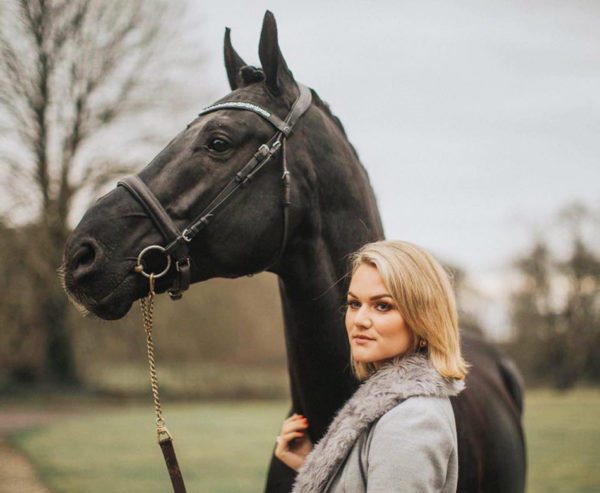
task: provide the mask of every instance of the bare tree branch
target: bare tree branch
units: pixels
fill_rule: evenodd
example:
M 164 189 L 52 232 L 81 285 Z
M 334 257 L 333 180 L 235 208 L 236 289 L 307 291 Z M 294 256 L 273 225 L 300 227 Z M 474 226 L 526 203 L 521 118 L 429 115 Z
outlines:
M 151 111 L 155 111 L 159 103 L 150 94 L 167 79 L 170 65 L 179 59 L 185 49 L 178 45 L 176 52 L 167 50 L 179 33 L 176 16 L 177 2 L 162 0 L 6 0 L 0 4 L 0 158 L 1 191 L 0 196 L 0 229 L 20 215 L 27 217 L 31 223 L 10 231 L 13 243 L 25 259 L 17 268 L 28 271 L 23 275 L 11 274 L 15 279 L 24 280 L 35 302 L 27 304 L 21 295 L 17 300 L 22 314 L 8 323 L 14 324 L 15 348 L 28 331 L 20 331 L 19 327 L 31 326 L 30 336 L 47 341 L 46 368 L 51 373 L 62 365 L 55 377 L 74 376 L 66 316 L 66 302 L 57 281 L 56 270 L 69 229 L 68 218 L 77 194 L 83 197 L 94 194 L 111 181 L 141 164 L 135 151 L 150 133 L 157 133 L 158 126 L 146 129 L 138 123 Z M 125 123 L 140 127 L 135 144 L 131 142 Z M 13 266 L 0 260 L 0 272 L 14 271 Z M 167 118 L 153 118 L 160 123 Z M 182 93 L 179 87 L 173 93 Z
M 144 96 L 162 71 L 151 69 L 159 58 L 164 65 L 165 59 L 160 52 L 165 40 L 162 36 L 168 21 L 169 4 L 163 0 L 139 0 L 124 2 L 113 0 L 16 0 L 11 9 L 15 17 L 4 19 L 0 37 L 0 107 L 12 125 L 11 133 L 31 154 L 31 169 L 35 168 L 34 181 L 42 198 L 40 210 L 66 219 L 73 195 L 83 188 L 91 189 L 88 176 L 80 184 L 72 171 L 77 167 L 84 169 L 92 165 L 79 158 L 82 149 L 99 131 L 103 132 L 121 118 L 147 110 L 157 102 Z

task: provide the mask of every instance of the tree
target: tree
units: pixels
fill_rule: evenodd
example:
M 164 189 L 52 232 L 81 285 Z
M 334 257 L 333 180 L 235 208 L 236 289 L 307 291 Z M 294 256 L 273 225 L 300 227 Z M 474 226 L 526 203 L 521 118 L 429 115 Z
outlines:
M 569 253 L 562 258 L 550 248 L 547 240 L 539 239 L 529 253 L 518 259 L 515 265 L 521 277 L 521 286 L 512 296 L 512 321 L 515 332 L 511 352 L 525 373 L 537 381 L 548 381 L 559 388 L 567 388 L 584 379 L 600 382 L 600 367 L 598 360 L 600 353 L 600 256 L 590 245 L 583 231 L 593 228 L 594 222 L 591 212 L 580 204 L 571 204 L 557 214 L 561 227 L 567 230 L 570 246 Z
M 152 96 L 167 81 L 169 63 L 182 63 L 176 54 L 187 53 L 173 43 L 181 12 L 162 0 L 16 0 L 0 7 L 0 114 L 2 125 L 1 155 L 3 192 L 8 199 L 3 215 L 14 220 L 28 219 L 27 235 L 13 249 L 26 257 L 27 275 L 34 279 L 36 305 L 20 308 L 36 312 L 36 332 L 45 339 L 45 376 L 61 382 L 75 382 L 77 378 L 67 321 L 67 301 L 60 287 L 56 271 L 61 262 L 62 251 L 69 232 L 69 216 L 76 196 L 95 191 L 118 175 L 128 171 L 140 163 L 131 157 L 131 142 L 119 142 L 117 135 L 127 134 L 127 123 L 138 123 L 148 112 L 157 108 L 159 101 Z M 106 142 L 111 142 L 118 153 L 108 154 Z M 179 87 L 166 93 L 177 94 L 182 91 Z M 145 131 L 136 129 L 138 136 Z
M 566 260 L 557 263 L 557 270 L 566 279 L 568 288 L 564 296 L 564 305 L 561 316 L 567 335 L 565 347 L 568 354 L 565 358 L 562 383 L 569 386 L 583 375 L 600 383 L 598 371 L 598 358 L 600 354 L 600 257 L 586 244 L 582 235 L 574 231 L 572 241 L 571 253 Z
M 551 347 L 556 341 L 553 337 L 555 330 L 555 314 L 551 300 L 551 260 L 549 248 L 542 239 L 538 239 L 528 253 L 524 255 L 515 261 L 515 266 L 521 277 L 521 287 L 511 296 L 511 315 L 514 334 L 514 342 L 511 346 L 511 353 L 526 376 L 533 376 L 537 378 L 543 373 L 550 358 Z

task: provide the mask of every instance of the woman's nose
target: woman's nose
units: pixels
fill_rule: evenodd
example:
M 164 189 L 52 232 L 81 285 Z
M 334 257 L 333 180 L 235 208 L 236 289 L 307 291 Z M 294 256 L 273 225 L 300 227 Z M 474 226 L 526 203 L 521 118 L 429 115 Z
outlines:
M 363 304 L 358 311 L 355 317 L 355 325 L 365 328 L 369 328 L 372 324 L 367 308 Z

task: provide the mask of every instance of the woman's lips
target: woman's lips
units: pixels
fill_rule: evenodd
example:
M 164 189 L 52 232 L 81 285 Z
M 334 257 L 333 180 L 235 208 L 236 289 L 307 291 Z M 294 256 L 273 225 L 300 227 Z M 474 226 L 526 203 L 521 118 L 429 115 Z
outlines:
M 365 344 L 374 339 L 370 338 L 369 338 L 365 336 L 354 336 L 353 338 L 356 343 L 359 344 Z

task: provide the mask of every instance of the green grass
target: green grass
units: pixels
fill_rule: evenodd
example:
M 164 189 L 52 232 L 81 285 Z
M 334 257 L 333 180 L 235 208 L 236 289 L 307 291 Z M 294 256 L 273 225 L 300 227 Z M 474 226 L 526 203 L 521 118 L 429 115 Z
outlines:
M 584 389 L 563 393 L 548 391 L 534 391 L 526 394 L 524 422 L 528 449 L 528 493 L 534 493 L 593 493 L 600 491 L 600 418 L 600 389 Z
M 15 435 L 11 441 L 31 458 L 45 483 L 57 493 L 149 493 L 170 491 L 170 483 L 159 447 L 156 442 L 152 408 L 148 407 L 117 411 L 103 412 L 97 415 L 69 419 Z M 282 401 L 236 403 L 229 402 L 166 406 L 165 413 L 168 428 L 175 438 L 175 447 L 189 492 L 255 492 L 263 490 L 270 453 L 288 404 Z
M 155 440 L 152 410 L 150 404 L 142 408 L 102 411 L 97 414 L 71 418 L 12 436 L 12 441 L 31 458 L 45 481 L 57 493 L 143 492 L 148 493 L 169 491 L 170 485 L 161 454 Z M 189 493 L 212 492 L 262 492 L 273 441 L 288 405 L 283 401 L 265 402 L 230 402 L 181 405 L 167 405 L 165 410 L 169 428 L 175 437 L 175 445 Z M 525 422 L 528 448 L 528 493 L 579 493 L 600 491 L 600 402 L 600 390 L 584 389 L 565 393 L 557 393 L 545 390 L 527 392 Z

